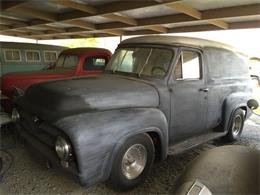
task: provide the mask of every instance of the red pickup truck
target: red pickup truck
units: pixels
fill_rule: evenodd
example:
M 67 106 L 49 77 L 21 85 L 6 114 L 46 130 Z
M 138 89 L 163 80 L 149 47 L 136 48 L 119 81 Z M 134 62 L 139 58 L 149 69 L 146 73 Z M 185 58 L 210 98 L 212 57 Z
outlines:
M 26 88 L 35 83 L 36 83 L 48 80 L 78 76 L 89 74 L 98 74 L 102 72 L 105 66 L 108 62 L 112 54 L 109 50 L 101 48 L 75 48 L 65 50 L 60 54 L 55 64 L 49 67 L 44 70 L 38 71 L 25 72 L 13 73 L 9 73 L 1 77 L 1 85 L 2 95 L 6 96 L 10 99 L 3 98 L 1 102 L 6 112 L 11 112 L 12 106 L 12 98 L 16 95 L 21 95 Z

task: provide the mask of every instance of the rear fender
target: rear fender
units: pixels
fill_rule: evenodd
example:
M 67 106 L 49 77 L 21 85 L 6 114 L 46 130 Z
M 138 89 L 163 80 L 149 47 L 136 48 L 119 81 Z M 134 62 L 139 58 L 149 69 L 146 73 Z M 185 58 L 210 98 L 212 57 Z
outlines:
M 247 118 L 249 117 L 251 112 L 249 108 L 247 106 L 247 101 L 252 98 L 251 97 L 250 95 L 246 93 L 243 93 L 239 92 L 241 93 L 236 93 L 229 95 L 226 99 L 224 103 L 224 114 L 223 112 L 224 119 L 224 123 L 223 125 L 224 129 L 222 129 L 226 132 L 227 132 L 231 121 L 230 120 L 231 117 L 235 110 L 239 108 L 245 108 L 245 117 Z

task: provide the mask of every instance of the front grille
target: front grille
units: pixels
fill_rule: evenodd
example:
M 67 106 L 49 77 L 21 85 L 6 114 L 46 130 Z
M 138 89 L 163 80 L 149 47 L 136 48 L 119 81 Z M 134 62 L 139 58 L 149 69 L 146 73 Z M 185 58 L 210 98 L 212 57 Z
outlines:
M 34 146 L 43 147 L 48 147 L 48 152 L 50 158 L 51 155 L 53 160 L 59 163 L 59 160 L 55 150 L 55 143 L 58 136 L 66 137 L 69 140 L 67 136 L 62 132 L 58 129 L 52 126 L 46 122 L 40 119 L 36 121 L 33 119 L 35 119 L 35 115 L 29 113 L 23 110 L 19 109 L 20 119 L 20 125 L 21 125 L 24 132 L 29 136 L 33 137 L 36 141 L 31 140 L 32 139 L 28 140 L 27 141 L 36 143 L 34 141 L 40 142 L 40 144 L 34 144 Z M 73 145 L 70 143 L 72 147 L 72 157 L 70 162 L 70 167 L 72 172 L 78 172 L 77 161 L 74 154 Z
M 36 139 L 49 147 L 53 149 L 55 148 L 55 142 L 58 135 L 60 134 L 58 130 L 40 119 L 36 121 L 35 120 L 35 116 L 29 113 L 22 110 L 19 110 L 20 116 L 20 123 L 24 130 Z

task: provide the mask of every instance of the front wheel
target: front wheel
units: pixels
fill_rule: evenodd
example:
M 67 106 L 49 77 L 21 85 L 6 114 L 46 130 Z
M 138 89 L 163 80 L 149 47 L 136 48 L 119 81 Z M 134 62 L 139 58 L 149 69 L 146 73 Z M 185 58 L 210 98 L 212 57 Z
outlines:
M 231 118 L 231 123 L 229 128 L 228 133 L 225 138 L 226 138 L 226 140 L 231 142 L 237 140 L 240 136 L 242 132 L 244 124 L 244 122 L 245 118 L 244 113 L 242 109 L 238 108 L 233 114 Z
M 155 152 L 153 142 L 149 135 L 145 134 L 140 134 L 132 137 L 127 140 L 119 150 L 114 160 L 112 167 L 110 178 L 110 182 L 115 189 L 122 190 L 129 190 L 137 186 L 142 183 L 143 183 L 149 172 L 152 166 L 154 160 Z

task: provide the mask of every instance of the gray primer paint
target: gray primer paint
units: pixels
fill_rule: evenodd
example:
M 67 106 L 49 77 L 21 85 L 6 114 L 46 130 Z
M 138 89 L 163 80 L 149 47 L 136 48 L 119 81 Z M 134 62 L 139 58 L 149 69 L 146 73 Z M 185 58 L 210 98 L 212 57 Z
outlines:
M 200 40 L 195 41 L 188 38 L 179 38 L 175 40 L 175 37 L 161 39 L 159 35 L 149 43 L 149 37 L 144 39 L 138 38 L 122 42 L 118 47 L 137 46 L 166 47 L 175 51 L 175 55 L 171 63 L 171 67 L 165 78 L 160 80 L 139 78 L 117 74 L 105 74 L 101 76 L 89 76 L 49 82 L 33 85 L 28 89 L 25 96 L 16 101 L 19 110 L 24 110 L 32 115 L 37 117 L 54 127 L 53 132 L 48 130 L 51 134 L 55 135 L 54 131 L 59 131 L 67 135 L 72 144 L 77 163 L 78 169 L 75 174 L 83 185 L 90 185 L 107 180 L 109 176 L 112 162 L 118 150 L 125 140 L 135 134 L 154 131 L 161 137 L 162 159 L 167 156 L 168 146 L 173 146 L 179 142 L 184 142 L 189 138 L 211 133 L 215 129 L 222 132 L 227 132 L 230 117 L 236 108 L 244 107 L 248 118 L 250 111 L 245 103 L 251 98 L 251 90 L 249 86 L 249 77 L 238 75 L 223 78 L 213 79 L 210 75 L 210 69 L 214 68 L 211 55 L 207 52 L 216 49 L 222 57 L 218 58 L 218 66 L 229 67 L 222 52 L 230 51 L 235 58 L 240 58 L 234 51 L 215 43 L 205 41 L 196 45 Z M 182 49 L 192 49 L 202 54 L 203 78 L 199 81 L 175 81 L 172 73 L 179 55 Z M 241 61 L 237 65 L 237 70 L 247 65 Z M 207 87 L 210 91 L 204 92 L 200 91 L 200 87 Z M 55 151 L 53 147 L 45 150 Z M 73 172 L 69 167 L 66 172 Z M 192 41 L 189 47 L 188 41 Z M 33 134 L 37 134 L 36 128 Z M 40 141 L 35 139 L 35 143 Z M 32 141 L 27 139 L 28 143 Z

